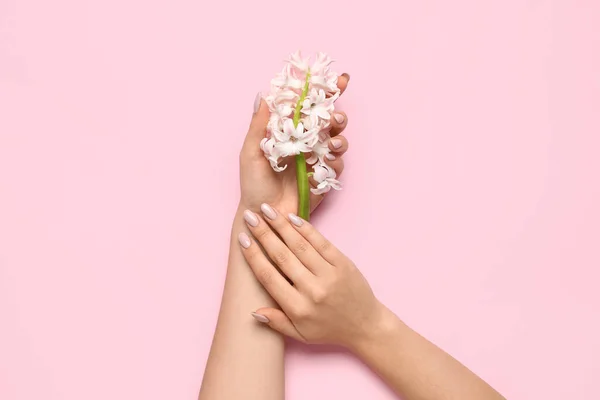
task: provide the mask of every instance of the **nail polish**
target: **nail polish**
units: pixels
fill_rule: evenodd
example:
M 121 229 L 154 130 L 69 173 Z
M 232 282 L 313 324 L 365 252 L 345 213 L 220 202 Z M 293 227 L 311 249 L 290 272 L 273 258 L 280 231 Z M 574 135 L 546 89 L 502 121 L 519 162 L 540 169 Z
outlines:
M 336 159 L 336 157 L 332 154 L 331 153 L 327 153 L 325 156 L 326 159 L 330 161 L 332 161 Z
M 255 99 L 254 104 L 254 114 L 255 114 L 259 111 L 261 104 L 261 94 L 262 93 L 258 92 Z
M 271 321 L 265 316 L 254 312 L 250 314 L 258 321 L 262 323 L 268 323 Z
M 339 139 L 333 138 L 335 139 L 331 139 L 331 145 L 336 149 L 340 148 L 342 145 L 342 141 Z
M 247 224 L 253 227 L 254 227 L 258 226 L 259 222 L 258 218 L 257 217 L 254 213 L 249 210 L 245 210 L 243 214 L 245 220 Z
M 261 209 L 265 216 L 270 219 L 273 220 L 276 218 L 276 213 L 268 204 L 264 203 L 261 205 Z
M 288 216 L 289 219 L 292 223 L 293 224 L 299 227 L 302 226 L 303 222 L 303 220 L 294 214 L 292 213 L 288 214 Z
M 345 76 L 348 81 L 350 80 L 350 75 L 347 73 L 343 73 L 342 76 Z
M 247 248 L 251 245 L 251 242 L 249 237 L 245 232 L 241 232 L 238 236 L 238 238 L 239 242 L 242 247 Z
M 342 124 L 344 122 L 345 118 L 343 114 L 338 113 L 334 113 L 334 117 L 338 124 Z

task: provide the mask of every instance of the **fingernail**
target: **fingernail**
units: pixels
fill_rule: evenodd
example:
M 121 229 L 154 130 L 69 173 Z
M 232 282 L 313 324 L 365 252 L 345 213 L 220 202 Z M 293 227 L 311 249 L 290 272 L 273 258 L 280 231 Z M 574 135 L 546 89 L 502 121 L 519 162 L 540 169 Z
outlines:
M 257 217 L 254 213 L 249 210 L 245 210 L 243 215 L 244 217 L 244 219 L 250 226 L 254 227 L 258 226 L 259 221 Z
M 339 139 L 333 138 L 335 139 L 331 139 L 331 143 L 333 147 L 337 149 L 341 147 L 342 145 L 342 141 Z
M 249 237 L 246 233 L 242 232 L 238 235 L 238 238 L 239 242 L 242 247 L 247 248 L 250 246 L 251 242 Z
M 273 220 L 276 218 L 276 213 L 268 204 L 264 203 L 261 205 L 261 209 L 265 216 L 270 219 Z
M 334 113 L 334 117 L 338 124 L 342 124 L 344 122 L 345 118 L 343 114 L 338 113 Z
M 336 158 L 333 154 L 329 153 L 328 153 L 325 155 L 326 159 L 331 161 L 336 159 Z
M 255 99 L 254 104 L 254 114 L 255 114 L 259 111 L 261 104 L 261 94 L 262 93 L 258 92 Z
M 292 213 L 291 212 L 288 216 L 289 220 L 295 225 L 299 227 L 302 226 L 303 222 L 303 220 L 294 214 Z
M 350 80 L 350 75 L 347 73 L 343 73 L 342 76 L 345 76 L 348 81 Z
M 262 323 L 269 323 L 270 321 L 266 316 L 252 312 L 251 315 L 258 321 Z

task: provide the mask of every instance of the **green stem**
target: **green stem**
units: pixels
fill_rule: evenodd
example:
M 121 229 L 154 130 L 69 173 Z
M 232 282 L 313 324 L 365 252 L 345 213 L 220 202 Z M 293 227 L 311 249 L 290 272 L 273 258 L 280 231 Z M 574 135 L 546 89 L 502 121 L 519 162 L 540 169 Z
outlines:
M 303 152 L 295 156 L 296 163 L 297 181 L 298 192 L 299 198 L 298 211 L 298 215 L 305 220 L 309 221 L 310 215 L 310 198 L 309 185 L 306 164 L 305 158 Z
M 297 127 L 298 124 L 300 119 L 301 112 L 302 106 L 303 108 L 303 103 L 308 93 L 310 78 L 311 75 L 309 70 L 306 76 L 306 81 L 299 99 L 296 106 L 294 113 L 293 119 L 294 127 Z
M 305 157 L 303 153 L 301 153 L 295 156 L 297 179 L 298 195 L 299 199 L 298 210 L 298 215 L 302 218 L 308 221 L 310 218 L 310 195 L 307 170 Z M 306 77 L 306 81 L 295 109 L 293 119 L 294 127 L 297 127 L 300 120 L 302 105 L 308 93 L 310 78 L 310 71 L 308 71 Z

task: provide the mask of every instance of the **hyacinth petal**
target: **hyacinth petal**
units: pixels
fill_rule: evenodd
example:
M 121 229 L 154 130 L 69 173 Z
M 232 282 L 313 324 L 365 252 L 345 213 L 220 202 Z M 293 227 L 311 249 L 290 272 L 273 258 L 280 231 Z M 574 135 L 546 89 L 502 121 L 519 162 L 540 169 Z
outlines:
M 310 70 L 314 72 L 312 73 L 321 73 L 326 70 L 333 61 L 326 53 L 320 52 L 316 55 L 315 62 L 314 62 Z
M 283 72 L 278 74 L 271 80 L 271 85 L 278 87 L 281 87 L 285 85 L 287 81 L 287 75 Z
M 311 148 L 308 144 L 301 142 L 297 142 L 296 147 L 300 152 L 307 153 L 311 152 L 312 149 Z
M 303 101 L 303 105 L 301 111 L 304 114 L 310 115 L 311 107 L 311 102 L 308 98 Z
M 277 114 L 281 117 L 289 117 L 293 110 L 291 106 L 287 104 L 279 104 L 276 109 Z
M 327 173 L 326 169 L 321 166 L 323 165 L 318 165 L 312 168 L 314 168 L 314 173 L 313 178 L 316 182 L 320 183 L 324 181 L 327 177 Z
M 275 96 L 273 101 L 276 103 L 291 102 L 295 101 L 299 96 L 298 94 L 293 91 L 289 90 L 284 90 L 280 92 Z
M 339 181 L 335 180 L 330 183 L 330 186 L 335 190 L 340 190 L 342 189 L 341 184 Z
M 300 121 L 297 126 L 295 130 L 294 137 L 298 139 L 305 137 L 304 127 L 302 123 Z
M 322 89 L 321 88 L 318 92 L 317 98 L 317 102 L 322 103 L 326 100 L 326 94 L 324 90 Z
M 330 188 L 329 186 L 319 184 L 317 187 L 318 188 L 311 188 L 311 192 L 316 195 L 320 195 L 329 192 Z
M 270 154 L 272 149 L 272 146 L 269 147 L 267 143 L 269 142 L 269 139 L 267 138 L 263 138 L 260 143 L 260 147 L 263 152 Z
M 306 159 L 306 163 L 310 165 L 314 164 L 315 163 L 319 160 L 318 155 L 313 151 L 310 156 L 310 157 Z
M 293 120 L 289 118 L 288 118 L 284 120 L 283 125 L 283 131 L 285 134 L 285 139 L 284 139 L 280 141 L 290 140 L 290 138 L 295 137 L 296 132 L 296 128 L 294 126 Z
M 296 52 L 290 55 L 287 61 L 291 65 L 297 69 L 302 72 L 304 72 L 308 71 L 308 60 L 303 58 L 300 51 L 296 51 Z
M 315 108 L 315 114 L 319 117 L 323 119 L 328 120 L 330 119 L 330 113 L 324 108 L 318 107 L 320 108 Z
M 283 130 L 275 129 L 272 130 L 273 135 L 278 142 L 284 142 L 290 140 L 291 135 L 290 131 L 286 127 L 289 125 L 288 122 L 291 122 L 293 127 L 293 122 L 289 118 L 284 120 L 283 126 Z
M 316 130 L 312 130 L 312 133 L 309 133 L 307 136 L 307 141 L 308 145 L 312 148 L 314 148 L 319 141 L 319 138 L 318 133 Z
M 275 143 L 275 147 L 282 157 L 286 157 L 299 154 L 300 152 L 296 143 L 298 143 L 299 142 L 294 142 L 289 141 L 285 142 Z
M 328 104 L 332 105 L 335 101 L 339 98 L 340 94 L 339 92 L 335 92 L 331 97 L 327 99 Z
M 287 168 L 287 164 L 282 167 L 278 165 L 278 160 L 275 160 L 269 159 L 271 166 L 276 172 L 280 172 L 286 169 Z

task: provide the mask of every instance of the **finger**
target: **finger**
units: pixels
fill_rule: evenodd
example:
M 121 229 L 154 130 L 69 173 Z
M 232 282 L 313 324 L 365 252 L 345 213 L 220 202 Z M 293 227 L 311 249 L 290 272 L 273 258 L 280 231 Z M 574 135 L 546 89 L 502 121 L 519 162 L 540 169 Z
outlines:
M 298 259 L 273 231 L 265 221 L 250 210 L 244 211 L 244 218 L 252 234 L 259 242 L 269 257 L 294 284 L 301 286 L 307 285 L 312 275 Z M 265 210 L 261 205 L 261 209 Z
M 337 81 L 337 85 L 340 90 L 340 94 L 343 94 L 345 90 L 346 90 L 350 79 L 350 75 L 346 73 L 343 73 L 343 74 L 339 76 Z
M 342 135 L 340 135 L 331 139 L 330 140 L 328 146 L 331 151 L 333 152 L 336 157 L 338 157 L 344 154 L 348 149 L 349 144 L 347 139 Z
M 305 343 L 306 341 L 297 330 L 289 318 L 280 310 L 272 308 L 261 308 L 250 314 L 258 321 L 267 325 L 274 330 L 284 335 Z
M 344 159 L 341 157 L 337 158 L 332 159 L 334 160 L 329 161 L 329 160 L 326 162 L 329 166 L 333 168 L 336 173 L 336 177 L 338 178 L 342 175 L 344 168 Z
M 347 115 L 343 112 L 339 111 L 335 111 L 331 117 L 330 120 L 331 127 L 330 134 L 333 137 L 339 135 L 346 128 L 348 121 Z
M 310 208 L 311 214 L 323 200 L 325 195 L 321 194 L 315 194 L 311 192 L 310 195 Z M 310 178 L 309 177 L 309 182 L 312 188 L 316 188 L 316 182 Z
M 270 206 L 262 203 L 261 207 L 265 220 L 279 235 L 283 240 L 288 248 L 302 264 L 307 269 L 314 274 L 317 275 L 332 267 L 323 258 L 308 242 L 297 230 L 292 227 L 292 224 L 298 223 L 301 224 L 301 220 L 293 214 L 289 214 L 286 218 Z
M 262 155 L 262 151 L 260 149 L 260 142 L 265 137 L 267 124 L 269 120 L 270 114 L 267 103 L 262 98 L 261 93 L 258 93 L 255 100 L 252 119 L 250 123 L 249 129 L 244 142 L 243 151 L 254 154 Z
M 339 265 L 346 257 L 328 240 L 308 222 L 298 217 L 298 221 L 292 225 L 312 246 L 330 265 L 334 266 Z
M 301 298 L 296 289 L 288 282 L 284 278 L 271 263 L 264 254 L 258 244 L 249 237 L 246 233 L 242 232 L 237 236 L 242 249 L 242 252 L 252 271 L 258 280 L 271 296 L 284 310 L 292 308 Z

